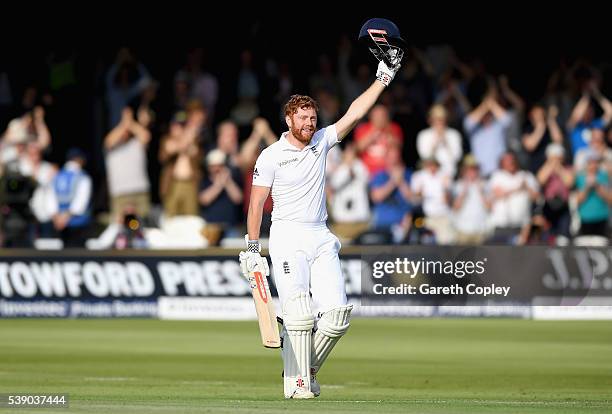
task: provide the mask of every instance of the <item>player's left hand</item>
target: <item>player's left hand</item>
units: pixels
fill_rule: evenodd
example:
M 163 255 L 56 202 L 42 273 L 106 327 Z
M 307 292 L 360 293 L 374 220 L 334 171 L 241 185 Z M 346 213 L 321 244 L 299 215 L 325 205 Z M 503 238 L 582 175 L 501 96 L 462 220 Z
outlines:
M 391 82 L 401 66 L 399 63 L 393 67 L 389 67 L 382 59 L 379 63 L 376 76 L 379 81 L 383 83 L 387 88 Z

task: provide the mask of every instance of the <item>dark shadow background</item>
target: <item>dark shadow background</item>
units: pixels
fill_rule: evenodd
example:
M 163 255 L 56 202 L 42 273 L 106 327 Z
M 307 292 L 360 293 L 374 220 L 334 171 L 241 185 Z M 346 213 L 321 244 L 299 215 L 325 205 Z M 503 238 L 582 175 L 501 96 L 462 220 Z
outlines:
M 215 124 L 225 119 L 236 100 L 236 84 L 240 52 L 246 49 L 253 50 L 255 70 L 265 74 L 267 59 L 289 63 L 296 93 L 307 93 L 307 79 L 316 69 L 318 56 L 325 54 L 334 60 L 341 36 L 348 36 L 353 42 L 353 63 L 370 62 L 374 71 L 376 63 L 367 50 L 357 43 L 358 30 L 367 19 L 375 16 L 389 18 L 398 25 L 408 43 L 421 49 L 438 44 L 449 44 L 464 62 L 478 63 L 491 75 L 508 74 L 513 88 L 530 104 L 543 97 L 549 75 L 561 65 L 581 59 L 600 68 L 603 79 L 602 92 L 612 97 L 612 54 L 605 24 L 598 22 L 596 9 L 587 14 L 588 20 L 570 10 L 564 15 L 532 14 L 532 10 L 515 4 L 508 15 L 505 5 L 486 4 L 486 8 L 471 10 L 463 6 L 442 6 L 426 11 L 409 11 L 407 4 L 393 6 L 397 11 L 392 13 L 364 12 L 347 9 L 343 13 L 329 14 L 317 5 L 314 12 L 297 3 L 283 5 L 283 15 L 271 13 L 276 7 L 263 5 L 255 14 L 244 10 L 239 15 L 217 12 L 203 15 L 183 31 L 181 24 L 163 33 L 164 39 L 157 39 L 154 24 L 147 32 L 151 37 L 130 48 L 159 84 L 155 107 L 157 121 L 149 151 L 149 165 L 152 188 L 157 188 L 158 170 L 157 155 L 159 138 L 172 114 L 173 80 L 177 71 L 184 64 L 186 53 L 195 46 L 204 48 L 204 68 L 218 77 L 220 89 Z M 46 119 L 52 134 L 52 149 L 46 156 L 50 161 L 61 164 L 68 148 L 78 146 L 86 150 L 92 161 L 88 167 L 98 188 L 104 185 L 103 169 L 100 143 L 109 128 L 97 117 L 104 94 L 104 75 L 124 40 L 119 40 L 113 45 L 84 45 L 40 46 L 35 42 L 24 47 L 17 47 L 9 42 L 0 48 L 0 73 L 7 72 L 10 81 L 13 106 L 0 106 L 0 130 L 4 131 L 9 120 L 24 112 L 19 103 L 26 88 L 34 86 L 40 95 L 48 91 L 54 102 L 46 107 Z M 51 71 L 69 71 L 69 81 L 59 87 L 50 83 Z M 407 136 L 406 161 L 410 166 L 417 162 L 411 143 L 415 137 Z M 271 122 L 276 132 L 282 132 L 282 127 L 269 107 L 262 112 Z M 261 99 L 266 100 L 268 92 L 264 83 Z M 485 9 L 490 12 L 489 16 L 480 15 Z M 152 201 L 158 201 L 155 190 Z

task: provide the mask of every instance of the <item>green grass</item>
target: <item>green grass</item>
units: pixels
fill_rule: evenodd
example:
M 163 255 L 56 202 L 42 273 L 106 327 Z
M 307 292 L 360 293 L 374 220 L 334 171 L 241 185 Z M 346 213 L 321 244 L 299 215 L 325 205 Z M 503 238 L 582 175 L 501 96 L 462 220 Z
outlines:
M 141 320 L 0 320 L 0 392 L 54 393 L 67 392 L 70 396 L 70 410 L 18 409 L 18 413 L 66 412 L 101 413 L 180 413 L 218 412 L 223 413 L 347 413 L 351 412 L 412 413 L 553 413 L 612 412 L 612 327 L 610 322 L 552 322 L 496 319 L 480 320 L 448 319 L 355 319 L 349 333 L 340 343 L 319 375 L 323 393 L 317 400 L 285 401 L 282 396 L 280 351 L 265 349 L 259 345 L 259 333 L 255 322 L 184 322 Z

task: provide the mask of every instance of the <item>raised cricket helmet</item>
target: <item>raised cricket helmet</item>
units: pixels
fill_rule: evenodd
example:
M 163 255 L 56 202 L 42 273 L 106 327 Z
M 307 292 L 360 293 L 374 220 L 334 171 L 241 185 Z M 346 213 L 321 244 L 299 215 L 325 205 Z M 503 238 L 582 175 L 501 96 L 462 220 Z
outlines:
M 365 22 L 361 29 L 359 35 L 359 41 L 365 44 L 378 60 L 383 60 L 388 66 L 392 67 L 400 63 L 403 56 L 406 43 L 400 34 L 399 28 L 390 20 L 382 18 L 373 18 Z

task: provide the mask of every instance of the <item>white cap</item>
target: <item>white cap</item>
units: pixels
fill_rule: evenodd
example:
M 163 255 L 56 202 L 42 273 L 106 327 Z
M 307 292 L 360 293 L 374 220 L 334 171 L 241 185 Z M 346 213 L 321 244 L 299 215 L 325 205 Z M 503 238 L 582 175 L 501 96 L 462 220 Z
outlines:
M 8 126 L 6 134 L 7 141 L 14 144 L 18 144 L 25 143 L 34 138 L 27 129 L 24 125 L 22 120 L 18 118 L 11 120 Z
M 562 157 L 565 155 L 565 151 L 564 147 L 560 144 L 556 143 L 550 143 L 546 148 L 546 157 L 548 158 L 556 156 L 557 157 Z
M 206 156 L 206 161 L 209 166 L 212 165 L 221 165 L 225 164 L 226 159 L 226 155 L 222 150 L 218 149 L 214 149 L 208 153 L 207 158 Z

